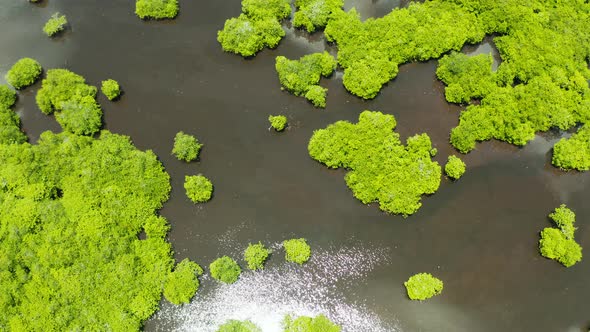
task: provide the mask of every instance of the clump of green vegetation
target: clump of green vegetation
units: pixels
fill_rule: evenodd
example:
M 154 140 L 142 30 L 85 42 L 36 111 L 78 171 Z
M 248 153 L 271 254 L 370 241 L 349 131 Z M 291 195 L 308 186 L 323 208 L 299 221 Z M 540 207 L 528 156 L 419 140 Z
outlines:
M 84 329 L 91 330 L 139 331 L 144 321 L 157 310 L 165 283 L 174 265 L 170 244 L 165 238 L 169 225 L 165 219 L 156 215 L 156 211 L 168 197 L 170 189 L 169 177 L 153 152 L 136 150 L 128 137 L 103 131 L 98 139 L 66 133 L 43 132 L 37 144 L 22 144 L 0 145 L 0 236 L 0 250 L 2 257 L 0 264 L 0 289 L 4 290 L 0 296 L 0 326 L 17 331 L 64 331 Z M 146 235 L 146 239 L 138 239 L 143 230 Z
M 296 0 L 295 5 L 297 9 L 293 19 L 293 25 L 296 27 L 300 27 L 304 28 L 311 33 L 326 26 L 331 13 L 342 8 L 344 4 L 344 0 Z
M 250 321 L 229 320 L 218 328 L 217 332 L 263 332 L 260 328 Z
M 286 315 L 283 321 L 284 332 L 340 332 L 341 330 L 340 326 L 337 325 L 330 321 L 327 317 L 323 315 L 319 315 L 315 317 L 301 316 L 294 319 L 289 315 Z
M 21 89 L 29 86 L 33 84 L 38 79 L 42 72 L 42 68 L 40 64 L 35 60 L 30 58 L 22 58 L 15 63 L 7 73 L 5 77 L 6 81 L 16 89 Z
M 457 180 L 464 174 L 466 170 L 466 166 L 464 162 L 458 157 L 454 155 L 450 155 L 452 156 L 449 156 L 447 162 L 445 166 L 445 172 L 449 178 L 454 179 L 452 180 Z
M 178 305 L 183 303 L 188 304 L 198 289 L 199 283 L 197 277 L 203 273 L 203 269 L 198 264 L 187 259 L 185 259 L 178 264 L 177 264 L 173 272 L 169 274 L 165 284 L 163 293 L 167 300 L 172 303 Z
M 20 144 L 26 142 L 27 138 L 20 128 L 20 118 L 10 109 L 16 101 L 16 93 L 6 85 L 0 85 L 0 144 Z
M 102 112 L 94 97 L 90 96 L 79 97 L 75 96 L 72 99 L 62 102 L 61 107 L 61 111 L 55 115 L 57 121 L 65 131 L 80 135 L 91 135 L 99 131 L 102 125 Z
M 203 145 L 199 143 L 198 139 L 193 136 L 180 131 L 176 135 L 174 139 L 174 144 L 172 154 L 175 155 L 178 160 L 183 160 L 189 162 L 197 159 L 200 151 Z
M 54 13 L 51 18 L 47 21 L 43 28 L 43 32 L 48 36 L 51 37 L 64 30 L 66 25 L 68 23 L 65 15 L 60 15 L 60 13 Z
M 120 89 L 118 82 L 112 79 L 107 79 L 109 80 L 102 81 L 101 90 L 104 95 L 111 101 L 119 97 L 121 92 Z
M 406 146 L 402 145 L 398 134 L 393 131 L 396 126 L 395 117 L 379 112 L 363 111 L 359 117 L 359 121 L 356 125 L 346 121 L 339 121 L 315 132 L 309 141 L 308 150 L 311 157 L 331 168 L 345 168 L 351 170 L 345 175 L 345 180 L 355 197 L 365 204 L 378 201 L 381 210 L 406 216 L 414 213 L 421 207 L 421 195 L 435 193 L 440 185 L 441 175 L 441 168 L 437 162 L 431 160 L 432 145 L 427 134 L 416 135 L 407 139 Z
M 301 265 L 305 263 L 310 259 L 311 253 L 311 249 L 304 238 L 297 239 L 292 239 L 283 241 L 283 246 L 285 250 L 285 260 L 289 262 L 293 262 Z
M 260 270 L 264 268 L 264 265 L 271 253 L 271 250 L 267 249 L 263 244 L 259 242 L 258 244 L 249 244 L 247 248 L 244 253 L 244 258 L 247 263 L 249 270 Z
M 12 107 L 15 103 L 17 98 L 16 92 L 5 85 L 0 85 L 0 109 L 8 109 Z
M 439 65 L 436 72 L 438 78 L 446 84 L 445 93 L 446 101 L 454 103 L 467 103 L 473 98 L 480 99 L 486 96 L 496 88 L 496 80 L 495 73 L 492 72 L 493 58 L 491 54 L 482 54 L 474 56 L 469 56 L 462 53 L 452 52 L 451 54 L 443 56 L 439 61 Z
M 586 125 L 568 139 L 562 138 L 559 142 L 554 145 L 552 160 L 552 164 L 560 169 L 567 170 L 575 169 L 579 171 L 585 171 L 590 169 L 590 126 Z
M 136 7 L 135 11 L 136 15 L 142 19 L 171 19 L 176 17 L 179 11 L 178 6 L 178 0 L 136 0 Z
M 201 175 L 195 175 L 193 176 L 185 176 L 185 181 L 184 186 L 187 196 L 192 202 L 197 203 L 203 203 L 208 201 L 212 198 L 213 186 L 210 180 L 208 180 L 205 176 Z
M 210 270 L 211 276 L 215 279 L 228 284 L 231 284 L 237 281 L 241 273 L 241 269 L 237 262 L 231 258 L 227 256 L 222 257 L 217 259 L 210 264 Z
M 582 260 L 582 249 L 578 243 L 574 239 L 574 235 L 576 228 L 574 227 L 575 219 L 575 213 L 563 204 L 557 208 L 549 216 L 558 228 L 545 228 L 541 233 L 541 238 L 539 242 L 540 253 L 544 257 L 556 260 L 565 266 L 569 267 Z
M 317 107 L 325 107 L 325 98 L 327 89 L 321 87 L 318 84 L 322 76 L 326 77 L 330 76 L 335 69 L 337 64 L 336 60 L 327 52 L 306 55 L 297 60 L 290 60 L 283 56 L 277 56 L 275 66 L 281 85 L 290 92 L 298 96 L 304 96 L 309 100 Z
M 284 130 L 286 128 L 287 124 L 287 120 L 286 116 L 280 115 L 275 116 L 271 115 L 270 115 L 268 119 L 270 123 L 272 128 L 279 132 Z
M 430 298 L 441 293 L 443 289 L 443 282 L 439 279 L 434 277 L 428 273 L 420 273 L 410 277 L 404 284 L 407 290 L 408 295 L 410 299 L 415 300 L 425 300 Z
M 278 45 L 281 39 L 285 36 L 285 31 L 281 28 L 280 20 L 288 17 L 291 11 L 290 5 L 288 0 L 272 0 L 268 1 L 260 0 L 242 0 L 242 13 L 239 17 L 226 20 L 223 30 L 218 31 L 217 39 L 224 51 L 239 54 L 245 57 L 250 57 L 254 55 L 265 47 L 274 48 Z

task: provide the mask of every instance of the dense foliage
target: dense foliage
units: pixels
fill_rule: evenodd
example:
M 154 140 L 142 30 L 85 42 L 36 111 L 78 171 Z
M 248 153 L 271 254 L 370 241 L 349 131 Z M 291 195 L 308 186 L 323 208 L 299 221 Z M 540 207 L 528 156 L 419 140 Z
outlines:
M 341 330 L 340 326 L 337 325 L 330 321 L 327 317 L 323 315 L 319 315 L 315 317 L 301 316 L 294 319 L 291 316 L 287 315 L 283 322 L 284 332 L 340 332 Z
M 296 11 L 293 18 L 293 26 L 304 28 L 310 33 L 316 31 L 316 29 L 321 29 L 325 27 L 328 21 L 330 14 L 342 8 L 344 4 L 344 0 L 295 0 Z
M 250 321 L 228 320 L 227 322 L 220 326 L 216 332 L 263 332 L 260 328 Z
M 430 298 L 441 293 L 443 289 L 443 282 L 437 278 L 433 277 L 431 274 L 425 273 L 420 273 L 410 277 L 404 284 L 407 290 L 408 297 L 413 300 L 425 300 Z
M 585 171 L 590 169 L 590 125 L 586 125 L 568 139 L 562 138 L 559 142 L 554 145 L 552 160 L 552 164 L 560 169 L 567 170 L 575 169 L 579 171 Z
M 574 235 L 576 228 L 574 227 L 575 219 L 575 213 L 563 204 L 554 210 L 549 216 L 558 228 L 545 228 L 541 233 L 541 238 L 539 242 L 540 254 L 545 257 L 556 260 L 565 266 L 569 267 L 582 260 L 582 248 L 574 239 Z
M 470 102 L 472 98 L 476 99 L 480 99 L 486 96 L 493 90 L 496 85 L 496 79 L 495 75 L 492 71 L 493 58 L 491 54 L 482 54 L 474 56 L 468 56 L 462 53 L 452 52 L 451 54 L 443 56 L 439 61 L 439 66 L 436 72 L 438 78 L 446 84 L 445 95 L 447 101 L 454 103 L 465 103 Z
M 144 321 L 157 309 L 163 286 L 173 266 L 170 245 L 165 238 L 169 226 L 166 220 L 154 214 L 167 198 L 170 190 L 169 177 L 153 152 L 138 151 L 127 137 L 103 131 L 98 139 L 66 133 L 57 134 L 44 132 L 36 145 L 22 144 L 0 145 L 0 251 L 2 255 L 0 264 L 0 330 L 27 331 L 103 330 L 124 331 L 138 330 Z M 143 230 L 146 236 L 144 240 L 137 237 Z
M 217 259 L 210 264 L 210 272 L 211 276 L 215 279 L 229 284 L 233 283 L 237 281 L 241 273 L 241 269 L 237 262 L 231 258 L 227 256 L 222 257 Z
M 136 0 L 136 7 L 135 11 L 136 15 L 142 19 L 147 19 L 151 18 L 156 19 L 170 19 L 176 17 L 178 13 L 178 0 Z
M 177 264 L 173 272 L 169 274 L 165 284 L 163 293 L 167 300 L 172 303 L 177 305 L 185 303 L 189 303 L 199 287 L 199 282 L 197 277 L 203 273 L 203 269 L 198 264 L 187 259 L 185 259 Z
M 304 238 L 297 239 L 292 239 L 283 241 L 283 245 L 285 252 L 285 260 L 289 262 L 293 262 L 301 265 L 305 263 L 310 259 L 311 253 L 311 249 Z
M 291 10 L 289 0 L 242 0 L 242 14 L 236 18 L 231 18 L 225 21 L 223 30 L 218 31 L 217 39 L 224 51 L 240 54 L 244 57 L 250 57 L 254 55 L 265 47 L 274 48 L 278 45 L 281 39 L 285 36 L 285 32 L 281 26 L 280 21 L 290 15 Z
M 306 55 L 297 60 L 290 60 L 283 56 L 277 56 L 275 66 L 281 85 L 290 92 L 298 96 L 304 96 L 309 100 L 317 107 L 325 107 L 325 98 L 327 89 L 321 87 L 318 84 L 322 76 L 326 77 L 330 76 L 335 69 L 337 64 L 335 59 L 326 51 L 325 52 Z
M 26 142 L 27 138 L 20 128 L 20 118 L 10 109 L 16 101 L 16 93 L 8 87 L 4 85 L 0 85 L 0 144 L 18 144 Z
M 273 128 L 277 131 L 282 131 L 286 128 L 287 124 L 287 117 L 283 115 L 278 115 L 276 116 L 270 115 L 268 119 L 270 123 L 272 128 Z
M 48 36 L 51 37 L 64 30 L 66 25 L 68 24 L 67 19 L 65 15 L 60 15 L 60 13 L 54 13 L 51 18 L 47 21 L 43 28 L 43 32 Z
M 465 173 L 466 169 L 466 164 L 458 157 L 454 155 L 450 155 L 452 156 L 449 156 L 447 162 L 445 166 L 445 172 L 448 177 L 454 180 L 458 179 Z
M 396 126 L 395 117 L 378 112 L 364 111 L 360 114 L 358 123 L 354 124 L 344 121 L 339 121 L 323 129 L 315 131 L 309 142 L 308 149 L 311 157 L 331 168 L 345 168 L 350 170 L 345 177 L 346 182 L 356 198 L 365 204 L 379 201 L 381 210 L 406 216 L 414 213 L 421 207 L 421 195 L 435 193 L 440 185 L 441 175 L 441 168 L 437 162 L 431 160 L 432 145 L 427 134 L 416 135 L 407 139 L 406 146 L 402 145 L 398 134 L 393 131 Z
M 101 90 L 104 95 L 111 101 L 119 97 L 121 92 L 120 89 L 118 82 L 112 79 L 107 79 L 109 80 L 102 81 Z
M 0 85 L 0 109 L 7 109 L 12 107 L 15 103 L 17 98 L 16 93 L 16 92 L 7 86 L 5 85 Z
M 267 249 L 263 244 L 259 242 L 258 244 L 249 244 L 247 248 L 244 253 L 244 258 L 247 263 L 249 269 L 254 270 L 260 270 L 264 268 L 264 265 L 271 253 L 271 250 Z
M 211 199 L 213 190 L 213 184 L 205 176 L 201 175 L 194 175 L 192 176 L 185 176 L 184 188 L 187 196 L 192 202 L 197 203 L 203 203 L 208 201 Z
M 174 144 L 172 154 L 176 156 L 178 160 L 183 160 L 189 162 L 197 159 L 203 144 L 199 143 L 198 139 L 193 136 L 180 131 L 175 136 L 174 140 Z
M 5 77 L 6 81 L 11 85 L 17 89 L 21 89 L 31 85 L 38 79 L 42 72 L 42 68 L 40 64 L 35 60 L 30 58 L 22 58 L 15 63 L 7 73 Z

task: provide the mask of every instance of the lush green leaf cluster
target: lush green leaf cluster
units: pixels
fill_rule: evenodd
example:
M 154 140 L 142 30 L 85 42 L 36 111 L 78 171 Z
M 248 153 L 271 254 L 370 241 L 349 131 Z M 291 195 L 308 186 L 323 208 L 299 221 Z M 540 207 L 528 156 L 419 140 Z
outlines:
M 272 128 L 273 128 L 277 131 L 282 131 L 286 128 L 287 124 L 287 117 L 283 115 L 278 115 L 276 116 L 270 115 L 268 119 L 270 123 Z
M 172 303 L 178 305 L 184 303 L 189 303 L 191 299 L 199 288 L 199 282 L 197 278 L 199 275 L 203 274 L 203 269 L 198 264 L 187 259 L 185 259 L 178 263 L 173 272 L 168 275 L 163 292 L 167 300 Z
M 64 30 L 66 25 L 68 23 L 65 15 L 60 15 L 60 13 L 54 13 L 51 18 L 47 21 L 43 28 L 43 32 L 48 36 L 51 37 Z
M 304 238 L 297 239 L 292 239 L 283 241 L 283 245 L 285 252 L 285 260 L 289 262 L 293 262 L 301 265 L 305 263 L 310 259 L 311 253 L 311 249 Z
M 579 171 L 583 171 L 590 170 L 590 126 L 586 125 L 568 139 L 564 138 L 554 145 L 552 160 L 552 164 L 560 169 L 567 170 L 575 169 Z
M 317 30 L 325 27 L 332 12 L 339 10 L 344 6 L 344 0 L 295 0 L 295 5 L 297 9 L 293 18 L 293 25 L 296 27 L 300 27 L 304 28 L 311 33 Z
M 229 320 L 218 328 L 217 332 L 263 332 L 260 328 L 250 321 Z
M 230 284 L 237 281 L 241 273 L 241 269 L 237 262 L 228 256 L 224 256 L 217 259 L 210 264 L 210 273 L 213 278 L 222 282 Z
M 271 250 L 267 249 L 263 244 L 259 242 L 258 244 L 249 244 L 247 248 L 244 253 L 244 258 L 247 263 L 249 269 L 254 270 L 260 270 L 264 268 L 264 265 L 271 253 Z
M 425 300 L 430 298 L 441 293 L 443 289 L 443 282 L 439 279 L 434 277 L 428 273 L 420 273 L 410 277 L 404 284 L 407 290 L 408 295 L 410 299 L 415 300 Z
M 176 17 L 179 11 L 178 4 L 178 0 L 136 0 L 136 7 L 135 11 L 136 15 L 142 19 L 147 19 L 151 18 L 156 19 L 171 19 Z
M 301 316 L 294 319 L 288 314 L 283 321 L 284 332 L 340 332 L 341 330 L 340 326 L 337 325 L 330 321 L 327 317 L 323 315 L 319 315 L 315 317 Z
M 278 45 L 281 39 L 285 36 L 285 32 L 281 26 L 280 21 L 290 15 L 291 10 L 289 0 L 242 0 L 242 14 L 236 18 L 231 18 L 226 20 L 223 30 L 218 31 L 217 39 L 224 51 L 231 52 L 247 57 L 253 56 L 265 47 L 274 48 Z
M 208 201 L 212 198 L 213 186 L 210 180 L 208 180 L 205 176 L 201 175 L 194 175 L 192 176 L 185 176 L 184 188 L 187 196 L 192 202 L 197 203 L 203 203 Z
M 315 131 L 309 142 L 308 150 L 311 157 L 331 168 L 346 168 L 350 170 L 345 177 L 346 182 L 356 198 L 366 204 L 379 201 L 381 210 L 406 216 L 414 213 L 421 207 L 421 195 L 435 193 L 440 185 L 441 175 L 441 168 L 437 162 L 431 160 L 432 145 L 427 134 L 416 135 L 407 139 L 406 146 L 402 145 L 398 134 L 393 131 L 396 125 L 395 117 L 378 112 L 363 111 L 359 117 L 359 121 L 356 125 L 346 121 L 339 121 L 323 129 Z
M 189 162 L 197 159 L 201 148 L 202 148 L 203 144 L 199 143 L 198 139 L 193 136 L 180 131 L 175 136 L 174 140 L 174 144 L 172 154 L 176 156 L 178 160 L 183 160 Z
M 120 89 L 118 82 L 112 79 L 107 79 L 109 80 L 102 81 L 101 90 L 104 95 L 111 101 L 119 97 L 121 92 Z
M 466 166 L 464 162 L 458 157 L 454 155 L 450 155 L 452 156 L 449 156 L 447 162 L 445 166 L 445 172 L 448 177 L 454 180 L 458 179 L 464 174 L 466 170 Z
M 335 69 L 337 64 L 336 60 L 327 52 L 306 55 L 297 60 L 290 60 L 283 56 L 277 56 L 275 66 L 281 85 L 290 92 L 298 96 L 303 95 L 317 107 L 325 107 L 325 98 L 327 89 L 320 86 L 318 84 L 322 76 L 326 77 L 330 76 Z
M 0 85 L 0 144 L 18 144 L 26 142 L 27 138 L 20 128 L 20 118 L 10 109 L 16 101 L 16 93 L 11 89 L 8 86 Z
M 446 101 L 454 103 L 467 103 L 473 98 L 480 99 L 488 95 L 496 86 L 496 79 L 495 75 L 492 71 L 493 58 L 491 54 L 482 54 L 475 56 L 468 56 L 462 53 L 452 52 L 451 54 L 443 56 L 439 61 L 439 66 L 436 71 L 437 77 L 447 85 L 445 91 Z
M 545 257 L 556 260 L 565 266 L 569 267 L 582 260 L 582 249 L 578 243 L 574 239 L 574 232 L 578 228 L 574 227 L 575 219 L 575 213 L 563 204 L 554 210 L 549 216 L 558 228 L 545 228 L 541 233 L 541 238 L 539 242 L 540 254 Z
M 21 89 L 31 85 L 38 79 L 42 72 L 42 68 L 40 64 L 35 60 L 30 58 L 22 58 L 15 63 L 7 73 L 5 77 L 6 81 L 11 85 L 17 89 Z
M 138 151 L 127 137 L 103 131 L 98 139 L 66 133 L 57 134 L 46 132 L 42 134 L 37 144 L 0 145 L 0 253 L 0 290 L 0 330 L 27 331 L 107 330 L 118 331 L 139 330 L 143 322 L 157 309 L 164 284 L 173 266 L 170 245 L 165 238 L 169 225 L 165 219 L 154 214 L 167 198 L 170 190 L 169 177 L 152 151 Z M 144 240 L 137 237 L 143 230 L 147 236 Z
M 3 109 L 8 109 L 12 107 L 15 103 L 17 99 L 17 97 L 16 92 L 7 86 L 5 85 L 0 85 L 0 108 Z

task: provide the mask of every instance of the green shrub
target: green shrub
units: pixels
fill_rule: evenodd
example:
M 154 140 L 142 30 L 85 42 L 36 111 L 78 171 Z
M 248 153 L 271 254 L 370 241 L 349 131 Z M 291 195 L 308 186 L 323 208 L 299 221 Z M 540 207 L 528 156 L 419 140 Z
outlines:
M 188 304 L 198 289 L 199 283 L 197 277 L 203 273 L 203 269 L 198 264 L 187 259 L 185 259 L 177 264 L 173 272 L 168 275 L 164 288 L 164 295 L 169 302 L 178 305 L 183 303 Z
M 192 202 L 197 203 L 202 203 L 206 202 L 210 200 L 212 196 L 213 188 L 212 182 L 202 175 L 196 175 L 192 176 L 185 176 L 185 181 L 184 186 L 187 196 Z
M 406 146 L 403 146 L 397 133 L 393 132 L 396 122 L 394 117 L 380 112 L 363 111 L 359 117 L 359 121 L 356 125 L 346 121 L 339 121 L 315 132 L 309 141 L 308 150 L 311 157 L 331 168 L 345 168 L 350 170 L 345 177 L 346 182 L 356 198 L 366 205 L 378 201 L 381 210 L 406 216 L 414 213 L 421 207 L 421 195 L 435 193 L 440 185 L 441 175 L 441 168 L 437 162 L 431 160 L 432 145 L 427 134 L 416 135 L 407 139 Z
M 62 104 L 75 98 L 80 99 L 87 96 L 96 97 L 97 89 L 93 86 L 87 85 L 83 77 L 65 69 L 51 69 L 47 71 L 47 76 L 42 82 L 42 87 L 38 92 L 36 96 L 37 105 L 43 113 L 50 114 L 55 111 L 62 111 Z
M 272 18 L 280 20 L 289 17 L 291 13 L 291 8 L 289 0 L 242 0 L 242 12 L 251 19 L 260 20 L 258 19 Z
M 223 30 L 218 31 L 217 39 L 224 51 L 239 54 L 244 57 L 250 57 L 254 55 L 265 47 L 274 48 L 278 45 L 281 39 L 285 36 L 285 32 L 282 28 L 278 20 L 274 18 L 265 18 L 257 20 L 252 19 L 243 14 L 238 17 L 226 20 Z
M 7 108 L 3 108 L 3 106 L 0 106 L 0 144 L 20 144 L 26 142 L 27 138 L 25 134 L 21 131 L 20 126 L 20 119 L 15 112 Z M 0 86 L 0 97 L 2 93 L 2 86 Z
M 304 28 L 310 33 L 325 27 L 331 13 L 341 9 L 344 4 L 344 0 L 296 0 L 295 5 L 297 9 L 294 16 L 293 21 L 293 26 Z
M 582 249 L 579 244 L 575 242 L 574 235 L 576 228 L 574 227 L 575 219 L 575 213 L 563 204 L 554 210 L 549 216 L 559 228 L 545 228 L 541 233 L 541 238 L 539 242 L 540 252 L 542 256 L 551 259 L 556 260 L 565 266 L 569 267 L 582 260 Z
M 283 321 L 284 332 L 341 332 L 341 327 L 337 325 L 330 321 L 327 317 L 323 315 L 319 315 L 315 317 L 301 316 L 294 319 L 289 315 L 286 315 Z
M 318 85 L 312 85 L 306 93 L 305 98 L 311 102 L 314 106 L 324 108 L 326 107 L 326 98 L 327 88 L 324 88 Z
M 7 73 L 5 77 L 7 82 L 11 85 L 17 89 L 21 89 L 31 85 L 38 79 L 42 72 L 42 68 L 40 64 L 35 60 L 30 58 L 22 58 L 15 63 Z
M 229 320 L 218 328 L 217 332 L 263 332 L 260 328 L 250 321 Z
M 178 160 L 183 160 L 189 162 L 197 159 L 201 148 L 202 148 L 203 144 L 200 144 L 198 140 L 193 136 L 180 131 L 176 135 L 174 140 L 174 144 L 172 154 L 175 155 Z
M 576 227 L 574 227 L 575 219 L 575 213 L 571 210 L 564 204 L 561 204 L 560 207 L 556 208 L 549 216 L 567 238 L 573 238 L 575 233 Z
M 247 248 L 244 253 L 244 258 L 247 263 L 249 269 L 254 270 L 258 270 L 263 269 L 266 261 L 271 253 L 271 250 L 267 249 L 263 244 L 259 242 L 258 244 L 249 244 Z
M 425 300 L 430 298 L 441 293 L 443 289 L 443 282 L 440 280 L 427 273 L 420 273 L 410 277 L 404 284 L 407 290 L 408 295 L 410 299 L 415 300 Z
M 107 79 L 109 80 L 102 81 L 101 92 L 111 101 L 119 97 L 121 92 L 120 89 L 118 82 L 112 79 Z
M 292 239 L 283 241 L 283 246 L 285 250 L 285 260 L 289 262 L 293 262 L 301 265 L 305 263 L 310 259 L 311 253 L 311 249 L 304 238 L 297 239 Z
M 0 109 L 8 109 L 12 107 L 15 103 L 17 98 L 15 91 L 9 88 L 8 86 L 4 85 L 0 85 Z
M 68 23 L 65 15 L 60 15 L 60 13 L 54 13 L 51 18 L 47 21 L 43 28 L 43 32 L 48 36 L 51 37 L 64 30 L 66 25 Z
M 222 257 L 217 259 L 210 264 L 210 270 L 211 276 L 215 279 L 228 284 L 231 284 L 237 281 L 241 273 L 241 269 L 239 265 L 234 260 L 227 256 Z
M 493 58 L 491 54 L 482 54 L 474 56 L 468 56 L 462 53 L 452 52 L 451 54 L 443 56 L 439 61 L 439 66 L 436 71 L 437 77 L 447 85 L 445 89 L 445 94 L 447 102 L 460 103 L 467 103 L 473 98 L 481 99 L 493 91 L 496 86 L 495 75 L 492 71 Z
M 445 166 L 445 172 L 449 178 L 454 179 L 452 180 L 457 180 L 464 174 L 466 170 L 466 166 L 464 162 L 458 157 L 454 155 L 448 156 L 448 160 Z
M 270 115 L 268 119 L 270 123 L 272 128 L 273 128 L 277 131 L 282 131 L 286 128 L 287 124 L 287 120 L 286 116 L 281 115 L 277 115 L 277 116 Z
M 178 6 L 178 0 L 136 0 L 136 7 L 135 11 L 136 15 L 142 19 L 171 19 L 176 17 L 179 11 Z
M 56 119 L 63 129 L 65 131 L 80 135 L 91 135 L 98 132 L 102 125 L 102 111 L 93 96 L 85 96 L 83 97 L 75 97 L 61 104 L 62 111 L 56 114 Z
M 579 171 L 583 171 L 590 170 L 590 126 L 586 125 L 568 139 L 562 138 L 559 142 L 554 145 L 552 160 L 552 164 L 560 169 L 567 170 L 575 169 Z

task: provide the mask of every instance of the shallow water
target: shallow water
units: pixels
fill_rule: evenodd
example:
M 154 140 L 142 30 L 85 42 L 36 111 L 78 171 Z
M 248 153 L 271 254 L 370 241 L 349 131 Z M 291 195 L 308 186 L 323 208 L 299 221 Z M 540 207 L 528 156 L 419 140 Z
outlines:
M 486 142 L 464 157 L 469 171 L 455 184 L 443 178 L 439 192 L 423 199 L 421 211 L 407 219 L 382 213 L 376 206 L 364 206 L 351 195 L 343 180 L 344 170 L 329 170 L 307 156 L 307 143 L 313 131 L 341 119 L 354 121 L 364 108 L 395 114 L 399 132 L 403 138 L 427 131 L 439 151 L 436 160 L 442 163 L 453 150 L 448 141 L 449 130 L 457 124 L 460 107 L 444 102 L 444 87 L 435 78 L 436 61 L 402 65 L 399 76 L 387 85 L 375 100 L 363 101 L 346 93 L 337 75 L 320 83 L 329 88 L 326 110 L 314 109 L 306 100 L 281 91 L 274 69 L 274 56 L 281 55 L 293 58 L 325 49 L 320 33 L 311 37 L 292 29 L 276 50 L 266 50 L 250 61 L 222 52 L 215 35 L 227 18 L 240 14 L 240 0 L 197 2 L 181 1 L 181 15 L 172 22 L 142 22 L 133 15 L 133 1 L 50 1 L 44 6 L 34 6 L 25 1 L 0 0 L 0 77 L 19 57 L 34 57 L 47 68 L 66 67 L 82 75 L 94 86 L 109 77 L 119 81 L 125 92 L 121 100 L 113 104 L 100 95 L 107 129 L 130 136 L 139 148 L 155 150 L 172 178 L 173 193 L 161 213 L 173 224 L 170 236 L 178 260 L 189 257 L 206 266 L 218 256 L 230 254 L 237 258 L 248 242 L 277 243 L 288 237 L 306 237 L 317 255 L 311 265 L 296 269 L 284 264 L 279 250 L 264 275 L 247 274 L 233 289 L 205 279 L 194 304 L 172 310 L 168 305 L 145 325 L 147 331 L 167 330 L 174 327 L 197 330 L 205 323 L 197 321 L 202 307 L 213 308 L 214 322 L 247 314 L 230 306 L 227 311 L 215 309 L 227 299 L 228 290 L 244 296 L 249 285 L 274 281 L 255 299 L 262 301 L 266 290 L 293 291 L 283 283 L 322 269 L 320 257 L 343 250 L 359 250 L 358 256 L 386 255 L 386 259 L 359 263 L 364 274 L 359 278 L 344 274 L 317 280 L 317 289 L 306 289 L 297 305 L 277 299 L 279 307 L 312 314 L 323 312 L 337 319 L 339 307 L 372 320 L 373 326 L 410 331 L 581 331 L 590 324 L 587 300 L 590 293 L 588 260 L 567 269 L 538 255 L 537 244 L 539 230 L 550 225 L 546 215 L 562 202 L 568 204 L 578 214 L 576 237 L 588 257 L 590 245 L 590 207 L 585 200 L 589 193 L 590 174 L 555 170 L 550 164 L 550 149 L 560 135 L 543 134 L 522 150 L 501 142 Z M 33 100 L 40 83 L 22 93 L 16 109 L 32 142 L 46 129 L 59 130 L 55 120 L 40 113 Z M 411 274 L 429 271 L 446 282 L 443 294 L 423 303 L 408 301 L 402 284 Z M 216 185 L 213 201 L 202 205 L 191 205 L 181 189 L 185 174 L 203 173 Z M 185 164 L 170 156 L 174 134 L 181 130 L 196 135 L 205 145 L 199 162 Z M 67 15 L 72 28 L 59 39 L 50 40 L 41 33 L 42 24 L 57 10 Z M 398 4 L 394 1 L 359 1 L 355 3 L 364 17 L 384 15 Z M 291 127 L 281 134 L 268 131 L 268 114 L 287 114 Z M 308 297 L 326 288 L 316 303 Z

